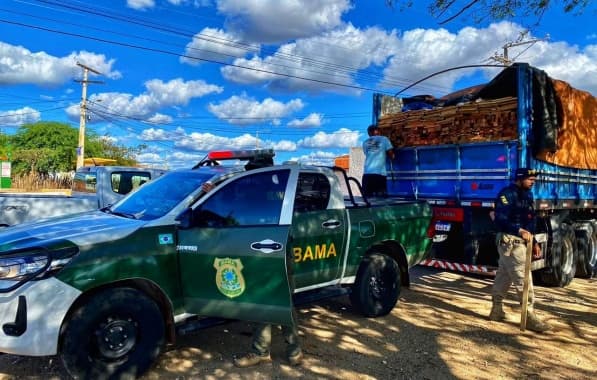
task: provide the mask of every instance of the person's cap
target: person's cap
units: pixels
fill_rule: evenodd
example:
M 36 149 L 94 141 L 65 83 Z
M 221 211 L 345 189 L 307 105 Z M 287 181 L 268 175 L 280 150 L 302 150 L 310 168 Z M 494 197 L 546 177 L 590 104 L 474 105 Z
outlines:
M 530 177 L 536 177 L 538 172 L 534 169 L 526 168 L 518 168 L 515 173 L 516 179 L 524 179 Z

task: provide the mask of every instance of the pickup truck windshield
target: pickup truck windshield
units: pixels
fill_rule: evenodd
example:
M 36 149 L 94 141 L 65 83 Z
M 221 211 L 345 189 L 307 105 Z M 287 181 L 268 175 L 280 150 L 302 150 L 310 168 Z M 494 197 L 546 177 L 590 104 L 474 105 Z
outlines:
M 123 216 L 144 220 L 152 220 L 161 217 L 167 213 L 180 203 L 183 199 L 196 190 L 205 182 L 214 175 L 211 173 L 204 173 L 197 171 L 182 171 L 180 172 L 171 172 L 143 185 L 136 191 L 112 207 L 109 212 Z

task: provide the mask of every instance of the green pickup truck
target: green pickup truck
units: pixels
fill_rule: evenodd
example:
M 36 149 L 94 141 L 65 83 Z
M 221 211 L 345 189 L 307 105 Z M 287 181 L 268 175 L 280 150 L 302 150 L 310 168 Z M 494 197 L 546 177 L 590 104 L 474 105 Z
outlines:
M 352 195 L 351 187 L 360 185 L 342 171 L 330 168 L 298 165 L 256 165 L 269 160 L 255 159 L 268 155 L 271 163 L 272 151 L 213 152 L 203 164 L 188 170 L 172 171 L 141 187 L 111 207 L 5 228 L 0 234 L 0 352 L 30 356 L 61 355 L 66 368 L 74 377 L 91 378 L 103 376 L 139 375 L 150 367 L 166 343 L 172 343 L 178 334 L 211 319 L 238 319 L 292 325 L 292 305 L 322 295 L 350 294 L 351 303 L 365 316 L 373 317 L 388 314 L 397 302 L 401 285 L 409 284 L 409 268 L 425 258 L 431 243 L 430 229 L 431 209 L 425 202 L 390 199 L 366 199 Z M 225 158 L 250 160 L 247 165 L 218 165 Z M 204 184 L 209 182 L 213 188 L 206 193 Z

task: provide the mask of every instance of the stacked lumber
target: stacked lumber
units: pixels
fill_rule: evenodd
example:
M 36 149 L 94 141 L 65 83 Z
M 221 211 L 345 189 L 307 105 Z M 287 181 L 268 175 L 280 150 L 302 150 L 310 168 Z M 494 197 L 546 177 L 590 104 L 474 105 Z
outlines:
M 457 144 L 470 142 L 511 140 L 517 138 L 517 99 L 513 97 L 508 97 L 494 100 L 485 100 L 429 110 L 422 110 L 403 112 L 382 116 L 378 122 L 381 134 L 387 136 L 395 147 L 446 144 Z

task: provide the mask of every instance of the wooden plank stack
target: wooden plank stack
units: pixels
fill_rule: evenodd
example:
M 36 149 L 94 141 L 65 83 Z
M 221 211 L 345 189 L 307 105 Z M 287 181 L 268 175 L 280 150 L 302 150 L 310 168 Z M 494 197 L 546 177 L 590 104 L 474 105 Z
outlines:
M 517 138 L 517 99 L 513 97 L 508 97 L 494 100 L 486 100 L 427 110 L 418 110 L 385 115 L 379 119 L 378 124 L 381 134 L 387 136 L 395 147 L 447 144 L 458 144 L 471 142 L 512 140 Z

